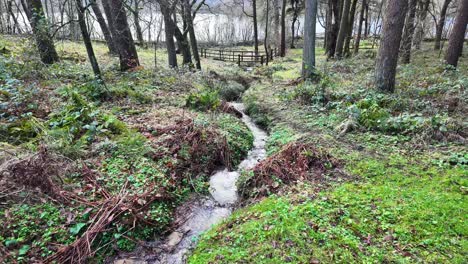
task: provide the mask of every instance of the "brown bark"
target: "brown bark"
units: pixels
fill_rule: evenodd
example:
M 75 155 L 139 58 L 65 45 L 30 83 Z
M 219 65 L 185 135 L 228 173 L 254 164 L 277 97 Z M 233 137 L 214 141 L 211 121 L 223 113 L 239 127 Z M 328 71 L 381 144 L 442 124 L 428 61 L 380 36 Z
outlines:
M 175 30 L 174 26 L 172 22 L 172 13 L 173 11 L 167 6 L 161 2 L 159 2 L 161 11 L 163 15 L 165 31 L 165 39 L 166 47 L 168 55 L 168 61 L 169 67 L 173 68 L 177 68 L 178 65 L 177 62 L 176 50 L 174 38 Z
M 437 23 L 436 28 L 436 32 L 434 48 L 435 50 L 439 50 L 441 47 L 441 42 L 443 30 L 445 23 L 446 16 L 447 10 L 451 1 L 452 0 L 445 0 L 442 7 L 439 20 Z
M 111 33 L 108 27 L 100 8 L 99 7 L 96 1 L 91 2 L 91 7 L 93 11 L 100 26 L 101 30 L 103 34 L 109 50 L 111 54 L 118 54 L 118 52 L 113 40 Z
M 412 42 L 414 31 L 414 23 L 416 12 L 416 10 L 417 0 L 409 0 L 408 13 L 406 19 L 401 48 L 401 62 L 405 64 L 406 64 L 410 63 Z
M 139 8 L 140 10 L 139 4 L 139 0 L 134 0 L 134 10 L 132 10 L 134 21 L 135 28 L 137 39 L 140 44 L 143 44 L 144 42 L 142 30 L 140 23 Z
M 189 34 L 191 49 L 192 47 L 192 51 L 195 62 L 196 69 L 202 70 L 201 69 L 201 65 L 196 36 L 194 28 L 193 21 L 192 12 L 190 4 L 190 0 L 184 0 L 184 4 L 185 18 L 187 25 L 187 29 Z
M 349 56 L 350 54 L 350 43 L 352 36 L 354 24 L 354 19 L 356 10 L 357 0 L 353 0 L 351 7 L 349 20 L 348 25 L 348 33 L 345 40 L 344 50 L 344 54 L 345 56 Z
M 118 34 L 115 29 L 113 21 L 113 16 L 111 4 L 110 1 L 112 0 L 102 0 L 103 9 L 107 19 L 107 24 L 112 37 L 114 47 L 116 48 L 117 54 L 119 54 L 119 46 L 116 42 L 116 37 Z
M 448 46 L 446 53 L 445 58 L 446 63 L 455 67 L 457 67 L 458 62 L 459 58 L 462 54 L 466 29 L 468 21 L 468 0 L 461 0 L 457 13 L 452 31 L 450 35 Z
M 286 55 L 286 10 L 287 0 L 283 0 L 282 2 L 281 15 L 281 32 L 280 51 L 280 56 L 283 57 Z
M 122 0 L 111 0 L 112 16 L 112 22 L 114 26 L 116 33 L 114 37 L 115 43 L 117 44 L 119 52 L 120 68 L 123 71 L 137 67 L 140 65 L 136 49 L 128 23 L 127 18 L 126 11 L 123 5 Z
M 328 23 L 329 28 L 327 31 L 327 40 L 326 53 L 328 58 L 332 58 L 335 54 L 337 38 L 339 30 L 340 16 L 340 8 L 339 1 L 337 0 L 329 0 L 328 5 L 328 11 L 327 11 L 331 17 L 330 21 L 329 25 Z
M 394 92 L 396 70 L 398 59 L 398 55 L 407 7 L 408 3 L 407 0 L 388 0 L 382 30 L 381 44 L 380 45 L 376 62 L 375 75 L 375 85 L 378 90 L 385 92 Z
M 340 27 L 338 35 L 336 44 L 335 57 L 339 59 L 343 57 L 343 50 L 345 42 L 345 38 L 348 33 L 349 23 L 349 16 L 350 10 L 351 0 L 344 0 L 344 5 L 342 11 L 340 22 Z

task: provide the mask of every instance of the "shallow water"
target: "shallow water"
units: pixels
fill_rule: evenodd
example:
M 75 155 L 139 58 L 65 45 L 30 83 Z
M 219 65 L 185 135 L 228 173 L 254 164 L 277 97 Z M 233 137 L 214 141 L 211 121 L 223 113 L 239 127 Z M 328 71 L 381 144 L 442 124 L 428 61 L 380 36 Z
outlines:
M 232 106 L 243 113 L 242 120 L 252 132 L 254 137 L 254 146 L 249 152 L 246 158 L 241 162 L 236 171 L 229 171 L 226 169 L 222 169 L 214 173 L 210 178 L 210 192 L 211 196 L 202 198 L 196 201 L 189 201 L 190 204 L 182 205 L 183 214 L 187 216 L 186 221 L 165 239 L 160 241 L 150 242 L 145 246 L 154 248 L 153 254 L 135 252 L 131 257 L 115 260 L 114 263 L 161 263 L 174 264 L 185 263 L 187 253 L 195 247 L 198 236 L 202 233 L 229 216 L 233 209 L 234 204 L 238 201 L 238 193 L 236 183 L 240 175 L 240 171 L 253 168 L 258 162 L 266 157 L 266 153 L 265 146 L 267 137 L 267 133 L 256 125 L 251 118 L 244 113 L 244 105 L 241 103 L 231 103 Z

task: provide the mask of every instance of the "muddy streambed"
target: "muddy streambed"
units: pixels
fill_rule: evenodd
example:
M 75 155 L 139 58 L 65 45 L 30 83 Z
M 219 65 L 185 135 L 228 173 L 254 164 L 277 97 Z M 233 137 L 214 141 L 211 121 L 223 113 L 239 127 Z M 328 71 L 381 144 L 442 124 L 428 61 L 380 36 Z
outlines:
M 188 201 L 177 209 L 177 215 L 182 215 L 183 219 L 180 223 L 178 228 L 166 238 L 158 241 L 150 242 L 138 249 L 126 258 L 119 258 L 113 261 L 119 264 L 153 263 L 172 264 L 185 263 L 187 255 L 195 246 L 199 235 L 217 223 L 228 217 L 232 213 L 233 207 L 238 199 L 238 194 L 236 183 L 240 175 L 240 171 L 253 168 L 258 162 L 266 157 L 265 145 L 267 137 L 267 133 L 258 127 L 249 116 L 244 113 L 244 105 L 241 103 L 230 103 L 234 108 L 243 113 L 242 120 L 252 132 L 254 136 L 254 146 L 249 152 L 246 158 L 241 162 L 236 171 L 229 171 L 226 169 L 222 169 L 214 173 L 210 178 L 210 196 L 193 199 Z

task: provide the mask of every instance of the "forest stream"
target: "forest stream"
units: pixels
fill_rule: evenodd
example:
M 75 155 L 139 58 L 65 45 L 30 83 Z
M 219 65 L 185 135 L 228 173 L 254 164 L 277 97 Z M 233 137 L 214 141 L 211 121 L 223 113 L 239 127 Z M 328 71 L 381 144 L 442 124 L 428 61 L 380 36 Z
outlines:
M 229 216 L 231 214 L 239 196 L 236 184 L 242 170 L 251 169 L 260 161 L 266 157 L 265 143 L 267 138 L 267 133 L 256 125 L 252 119 L 245 113 L 245 109 L 243 103 L 230 103 L 234 108 L 242 113 L 242 120 L 251 131 L 254 137 L 254 146 L 249 152 L 247 156 L 239 165 L 236 171 L 229 171 L 226 167 L 215 172 L 210 178 L 210 196 L 203 197 L 194 201 L 190 200 L 180 206 L 177 214 L 184 215 L 180 218 L 184 219 L 174 232 L 164 239 L 153 242 L 149 242 L 143 247 L 147 250 L 140 249 L 134 252 L 128 258 L 117 258 L 114 263 L 124 264 L 125 263 L 168 263 L 172 264 L 185 263 L 187 255 L 196 244 L 199 235 Z M 152 252 L 148 253 L 148 247 Z

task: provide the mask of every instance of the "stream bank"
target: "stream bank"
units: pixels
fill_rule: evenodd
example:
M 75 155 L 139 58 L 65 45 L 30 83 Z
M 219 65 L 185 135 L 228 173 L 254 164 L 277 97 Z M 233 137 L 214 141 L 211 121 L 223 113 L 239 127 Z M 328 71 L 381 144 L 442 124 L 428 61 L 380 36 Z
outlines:
M 252 133 L 254 137 L 254 143 L 246 158 L 241 162 L 235 171 L 230 171 L 226 168 L 223 168 L 214 173 L 210 178 L 210 196 L 202 197 L 195 197 L 190 199 L 179 207 L 176 214 L 182 217 L 177 217 L 178 227 L 169 236 L 164 239 L 152 242 L 148 242 L 141 248 L 137 250 L 127 257 L 114 260 L 113 263 L 119 264 L 128 263 L 167 263 L 174 264 L 185 263 L 187 255 L 196 244 L 198 236 L 214 225 L 220 222 L 231 214 L 238 199 L 237 181 L 242 171 L 253 168 L 260 161 L 266 157 L 265 143 L 268 136 L 266 132 L 256 125 L 252 119 L 245 112 L 245 106 L 241 103 L 230 103 L 234 108 L 242 114 L 242 120 Z

